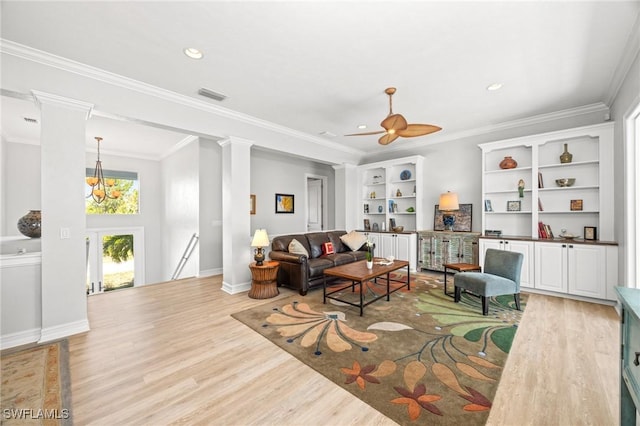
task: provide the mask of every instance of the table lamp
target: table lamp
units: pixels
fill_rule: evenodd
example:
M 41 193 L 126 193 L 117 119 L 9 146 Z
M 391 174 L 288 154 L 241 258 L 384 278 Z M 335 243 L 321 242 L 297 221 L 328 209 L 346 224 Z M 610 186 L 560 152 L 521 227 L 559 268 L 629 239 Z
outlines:
M 455 220 L 455 215 L 451 213 L 459 209 L 459 205 L 458 198 L 457 194 L 449 191 L 440 195 L 439 202 L 439 210 L 443 212 L 443 223 L 446 230 L 452 231 Z
M 257 266 L 262 266 L 265 259 L 265 254 L 263 248 L 269 246 L 269 240 L 268 235 L 265 229 L 257 229 L 254 234 L 251 246 L 256 248 L 254 252 L 255 254 L 254 258 Z

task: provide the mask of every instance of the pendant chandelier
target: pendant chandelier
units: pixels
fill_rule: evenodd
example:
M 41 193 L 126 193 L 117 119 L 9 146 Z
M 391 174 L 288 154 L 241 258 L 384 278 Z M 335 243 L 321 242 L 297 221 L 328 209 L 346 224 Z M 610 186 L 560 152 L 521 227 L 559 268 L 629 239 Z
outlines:
M 116 180 L 112 178 L 104 179 L 100 155 L 100 143 L 103 138 L 101 137 L 95 137 L 97 144 L 97 159 L 93 177 L 87 177 L 86 182 L 92 189 L 91 194 L 87 198 L 91 197 L 98 204 L 102 203 L 105 199 L 116 199 L 120 197 L 121 193 L 119 190 L 113 189 Z

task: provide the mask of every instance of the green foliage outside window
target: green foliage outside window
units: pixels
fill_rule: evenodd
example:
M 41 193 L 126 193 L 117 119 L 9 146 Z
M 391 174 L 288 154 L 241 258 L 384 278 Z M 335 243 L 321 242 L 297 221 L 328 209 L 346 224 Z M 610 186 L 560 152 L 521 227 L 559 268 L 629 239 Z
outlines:
M 109 191 L 114 190 L 120 191 L 121 195 L 118 199 L 106 199 L 100 204 L 96 203 L 91 196 L 85 199 L 85 208 L 86 214 L 138 214 L 139 191 L 137 188 L 137 181 L 122 179 L 116 179 L 113 187 L 109 188 Z M 87 186 L 88 190 L 86 195 L 90 195 L 91 188 Z

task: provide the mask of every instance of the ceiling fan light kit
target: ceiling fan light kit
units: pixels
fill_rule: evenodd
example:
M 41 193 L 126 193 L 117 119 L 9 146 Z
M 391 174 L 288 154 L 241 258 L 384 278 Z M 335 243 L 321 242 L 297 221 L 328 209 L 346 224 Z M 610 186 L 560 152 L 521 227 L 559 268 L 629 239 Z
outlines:
M 378 142 L 383 145 L 389 144 L 401 136 L 406 138 L 422 136 L 439 131 L 441 127 L 428 124 L 409 124 L 401 114 L 394 114 L 392 108 L 392 97 L 396 90 L 393 86 L 385 89 L 385 93 L 389 96 L 389 114 L 380 124 L 384 130 L 373 132 L 358 133 L 345 135 L 346 136 L 360 136 L 365 135 L 384 134 L 379 138 Z

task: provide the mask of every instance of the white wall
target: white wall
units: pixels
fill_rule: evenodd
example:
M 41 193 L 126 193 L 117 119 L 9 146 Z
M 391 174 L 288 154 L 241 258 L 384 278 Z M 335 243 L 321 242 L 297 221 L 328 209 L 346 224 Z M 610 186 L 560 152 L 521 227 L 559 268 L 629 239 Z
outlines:
M 305 174 L 312 174 L 328 177 L 328 196 L 325 205 L 329 214 L 325 229 L 333 229 L 335 225 L 335 174 L 333 168 L 330 166 L 289 156 L 284 153 L 260 150 L 254 148 L 251 152 L 251 192 L 256 195 L 256 214 L 251 216 L 251 230 L 265 228 L 270 236 L 298 232 L 306 232 L 306 216 L 305 195 L 307 182 Z M 275 193 L 290 194 L 294 196 L 294 214 L 275 214 Z M 248 209 L 248 201 L 246 206 L 242 206 L 243 211 Z
M 196 140 L 161 161 L 162 187 L 164 194 L 163 206 L 161 210 L 163 216 L 161 233 L 162 237 L 163 259 L 161 268 L 162 274 L 161 280 L 166 281 L 170 279 L 179 263 L 193 234 L 199 232 L 199 144 Z M 184 267 L 179 278 L 197 276 L 199 272 L 199 250 L 196 249 Z
M 9 142 L 3 141 L 2 163 L 4 163 L 2 181 L 3 192 L 1 201 L 3 205 L 3 236 L 14 236 L 21 235 L 17 229 L 17 221 L 30 210 L 36 210 L 41 208 L 41 189 L 40 146 Z M 52 183 L 51 190 L 56 191 L 61 190 Z
M 140 207 L 139 214 L 131 215 L 87 215 L 86 222 L 88 228 L 111 228 L 144 227 L 145 241 L 145 284 L 163 282 L 162 265 L 162 218 L 163 198 L 160 162 L 156 161 L 101 154 L 101 158 L 104 169 L 111 170 L 137 172 L 140 185 L 140 195 L 139 199 Z M 86 153 L 86 167 L 95 168 L 96 153 Z
M 0 236 L 5 236 L 7 231 L 6 220 L 6 203 L 5 199 L 6 195 L 6 145 L 7 143 L 4 137 L 0 134 Z
M 199 222 L 199 250 L 200 260 L 199 275 L 203 276 L 221 274 L 222 270 L 222 183 L 221 167 L 222 154 L 220 145 L 212 140 L 200 139 L 199 168 L 200 183 L 199 202 L 200 209 Z

